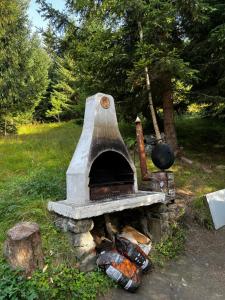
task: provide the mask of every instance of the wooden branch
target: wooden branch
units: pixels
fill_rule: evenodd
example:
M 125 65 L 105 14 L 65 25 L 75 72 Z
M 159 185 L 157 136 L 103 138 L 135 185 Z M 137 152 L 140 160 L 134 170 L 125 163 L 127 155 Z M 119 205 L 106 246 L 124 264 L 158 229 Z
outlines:
M 191 165 L 193 165 L 193 161 L 183 156 L 179 157 L 180 160 L 185 163 Z

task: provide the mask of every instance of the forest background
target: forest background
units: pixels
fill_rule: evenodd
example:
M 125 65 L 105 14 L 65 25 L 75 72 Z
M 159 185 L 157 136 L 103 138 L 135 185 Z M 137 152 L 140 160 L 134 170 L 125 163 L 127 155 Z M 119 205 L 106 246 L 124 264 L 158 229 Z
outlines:
M 150 0 L 116 0 L 88 0 L 66 0 L 63 11 L 58 11 L 46 0 L 37 0 L 41 14 L 48 22 L 46 28 L 33 33 L 27 14 L 29 0 L 1 0 L 0 7 L 0 132 L 5 135 L 16 131 L 18 125 L 34 122 L 59 122 L 63 120 L 75 119 L 78 124 L 82 123 L 85 99 L 98 91 L 114 95 L 117 107 L 119 121 L 133 122 L 138 113 L 150 128 L 151 119 L 145 77 L 145 68 L 148 68 L 152 95 L 161 131 L 165 132 L 167 142 L 176 150 L 178 145 L 174 123 L 174 115 L 191 115 L 196 114 L 206 118 L 225 118 L 225 3 L 221 0 Z M 144 36 L 140 40 L 140 28 Z
M 176 152 L 182 144 L 186 157 L 192 164 L 177 159 L 171 170 L 175 175 L 177 195 L 189 206 L 195 220 L 209 229 L 213 228 L 211 217 L 204 201 L 205 194 L 224 188 L 225 166 L 225 100 L 225 3 L 221 0 L 116 0 L 47 0 L 36 0 L 40 13 L 45 20 L 45 26 L 35 31 L 28 18 L 29 0 L 0 0 L 0 136 L 0 178 L 0 245 L 2 249 L 9 228 L 21 221 L 37 222 L 40 226 L 45 257 L 45 268 L 37 271 L 29 281 L 22 277 L 19 272 L 11 270 L 1 254 L 0 259 L 0 299 L 95 299 L 97 294 L 104 293 L 112 284 L 100 271 L 85 274 L 78 272 L 74 252 L 66 235 L 56 229 L 54 225 L 54 216 L 47 211 L 47 202 L 66 198 L 65 173 L 81 132 L 86 97 L 99 92 L 111 94 L 115 99 L 120 130 L 128 147 L 135 144 L 134 122 L 138 113 L 143 122 L 145 134 L 149 132 L 154 133 L 149 104 L 149 91 L 153 101 L 160 130 L 165 132 L 166 139 Z M 155 266 L 175 257 L 184 247 L 183 231 L 178 231 L 177 235 L 155 246 L 156 250 L 153 255 Z M 141 178 L 138 159 L 134 157 L 139 183 Z M 146 67 L 149 75 L 150 90 L 146 83 Z M 152 171 L 156 170 L 149 158 L 148 169 Z M 212 285 L 217 286 L 217 277 L 213 276 Z M 63 2 L 63 9 L 55 9 Z M 212 244 L 212 234 L 208 241 Z

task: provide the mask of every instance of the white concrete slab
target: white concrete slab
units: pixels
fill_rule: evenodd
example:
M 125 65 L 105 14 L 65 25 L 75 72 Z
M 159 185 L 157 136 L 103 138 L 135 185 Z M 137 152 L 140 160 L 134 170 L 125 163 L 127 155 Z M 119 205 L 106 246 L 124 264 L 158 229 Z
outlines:
M 48 209 L 66 217 L 74 219 L 80 219 L 89 218 L 107 213 L 110 213 L 127 209 L 131 209 L 136 207 L 147 206 L 157 203 L 166 203 L 165 194 L 163 193 L 155 192 L 139 191 L 135 194 L 125 196 L 118 199 L 107 199 L 103 201 L 91 201 L 87 202 L 83 205 L 72 203 L 66 200 L 63 201 L 51 202 L 48 203 Z
M 225 189 L 211 193 L 207 194 L 206 197 L 209 207 L 213 221 L 215 228 L 215 229 L 219 229 L 221 227 L 225 225 Z

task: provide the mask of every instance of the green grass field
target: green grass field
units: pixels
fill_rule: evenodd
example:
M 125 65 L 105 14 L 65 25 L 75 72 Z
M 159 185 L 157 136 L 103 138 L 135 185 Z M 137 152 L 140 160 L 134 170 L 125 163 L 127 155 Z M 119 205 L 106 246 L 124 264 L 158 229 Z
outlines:
M 69 245 L 67 238 L 64 234 L 58 232 L 53 225 L 53 219 L 46 209 L 48 201 L 65 199 L 65 173 L 82 129 L 73 122 L 55 124 L 43 124 L 24 126 L 20 127 L 17 135 L 0 138 L 0 230 L 0 247 L 2 248 L 8 229 L 19 221 L 33 221 L 38 222 L 41 228 L 44 249 L 47 259 L 56 266 L 62 264 L 74 266 L 73 251 Z M 192 192 L 197 204 L 197 209 L 201 209 L 200 198 L 206 193 L 224 188 L 225 168 L 225 123 L 201 119 L 181 119 L 176 121 L 179 141 L 184 148 L 187 157 L 193 160 L 193 166 L 186 165 L 176 162 L 172 169 L 175 173 L 176 187 L 188 193 Z M 100 287 L 107 285 L 105 279 L 100 278 L 101 275 L 93 275 L 98 283 L 92 295 L 94 297 Z M 121 129 L 124 137 L 128 138 L 132 133 L 133 127 L 123 125 Z M 205 172 L 200 165 L 206 166 L 211 172 Z M 151 161 L 149 161 L 149 169 L 154 170 Z M 92 299 L 89 294 L 86 299 Z
M 60 124 L 32 125 L 28 126 L 22 126 L 19 130 L 17 135 L 0 139 L 0 168 L 1 172 L 0 195 L 0 212 L 2 217 L 0 221 L 0 242 L 2 243 L 5 238 L 6 230 L 16 222 L 22 220 L 30 220 L 37 221 L 41 227 L 44 239 L 44 244 L 48 251 L 55 251 L 48 245 L 51 230 L 56 231 L 52 228 L 51 219 L 46 209 L 46 204 L 48 200 L 65 199 L 65 173 L 75 146 L 80 134 L 80 128 L 71 123 L 62 123 Z
M 81 128 L 72 122 L 67 123 L 23 126 L 18 130 L 17 135 L 0 138 L 0 168 L 1 172 L 0 189 L 0 247 L 3 248 L 3 243 L 6 237 L 7 230 L 16 223 L 20 221 L 32 221 L 36 222 L 40 225 L 46 264 L 45 267 L 45 272 L 37 271 L 29 281 L 25 280 L 17 273 L 10 270 L 4 262 L 1 253 L 0 262 L 0 299 L 17 299 L 21 300 L 34 299 L 95 299 L 97 293 L 103 292 L 112 284 L 101 272 L 97 271 L 86 274 L 77 272 L 74 251 L 71 247 L 67 236 L 61 232 L 57 231 L 53 224 L 53 219 L 51 215 L 47 210 L 47 202 L 50 200 L 56 200 L 65 199 L 66 195 L 65 176 L 66 171 L 80 134 Z
M 176 179 L 176 183 L 179 188 L 184 189 L 193 193 L 195 197 L 200 197 L 207 193 L 215 191 L 224 188 L 225 168 L 225 122 L 207 119 L 183 119 L 177 120 L 177 131 L 179 142 L 184 148 L 185 155 L 194 161 L 192 166 L 186 166 L 182 164 L 175 164 L 174 168 Z

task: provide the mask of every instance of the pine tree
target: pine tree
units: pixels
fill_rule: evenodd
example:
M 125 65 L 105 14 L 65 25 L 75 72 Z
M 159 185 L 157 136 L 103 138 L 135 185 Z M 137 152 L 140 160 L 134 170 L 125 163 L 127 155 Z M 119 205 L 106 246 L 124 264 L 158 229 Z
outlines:
M 59 123 L 62 116 L 66 116 L 67 113 L 73 111 L 77 102 L 76 78 L 74 74 L 74 61 L 68 56 L 61 58 L 57 57 L 57 66 L 56 73 L 57 79 L 56 83 L 52 86 L 53 89 L 50 96 L 51 109 L 47 110 L 46 115 L 48 117 L 54 117 Z
M 146 66 L 149 71 L 153 101 L 162 106 L 164 114 L 164 129 L 168 143 L 176 150 L 177 144 L 173 113 L 173 94 L 177 80 L 188 84 L 195 76 L 195 72 L 183 58 L 183 51 L 185 44 L 185 35 L 181 21 L 181 8 L 187 2 L 168 0 L 135 0 L 127 1 L 123 0 L 91 1 L 78 0 L 74 1 L 66 0 L 66 5 L 69 10 L 66 22 L 62 22 L 65 13 L 60 17 L 47 4 L 45 0 L 38 0 L 43 6 L 43 12 L 57 27 L 61 26 L 66 34 L 63 44 L 62 51 L 69 52 L 75 60 L 79 71 L 77 75 L 79 88 L 85 93 L 94 93 L 98 90 L 113 94 L 115 98 L 119 99 L 120 107 L 124 107 L 122 116 L 127 119 L 134 118 L 135 113 L 142 111 L 146 116 L 148 101 L 146 96 L 145 71 Z M 140 41 L 138 23 L 141 23 L 143 31 L 143 40 Z
M 182 20 L 188 39 L 184 55 L 190 62 L 193 68 L 197 69 L 199 72 L 199 80 L 195 82 L 192 91 L 192 100 L 200 103 L 204 103 L 208 104 L 207 111 L 204 112 L 211 116 L 216 116 L 225 117 L 225 49 L 225 4 L 223 0 L 204 0 L 198 7 L 198 17 L 188 10 L 183 11 L 183 16 Z
M 28 19 L 26 13 L 28 3 L 24 0 L 2 0 L 0 4 L 0 15 L 2 16 L 0 22 L 0 85 L 0 124 L 4 123 L 4 131 L 7 132 L 7 121 L 16 117 L 28 111 L 32 113 L 35 107 L 40 101 L 48 83 L 48 71 L 49 59 L 45 51 L 40 46 L 40 41 L 36 35 L 30 36 Z

